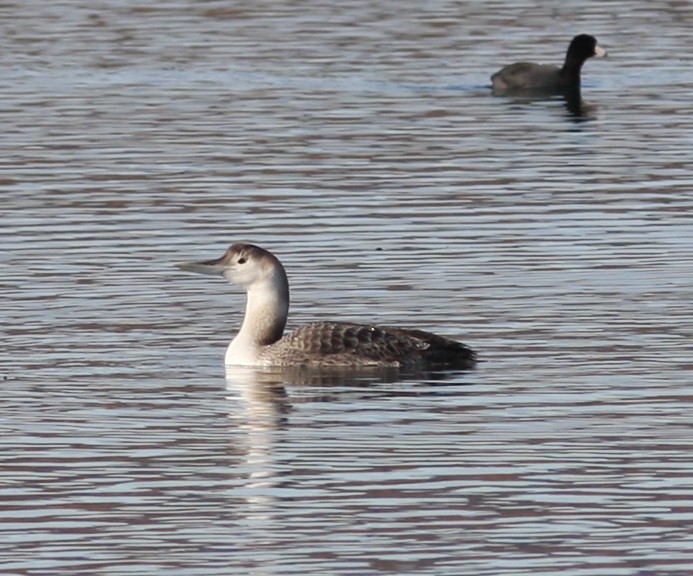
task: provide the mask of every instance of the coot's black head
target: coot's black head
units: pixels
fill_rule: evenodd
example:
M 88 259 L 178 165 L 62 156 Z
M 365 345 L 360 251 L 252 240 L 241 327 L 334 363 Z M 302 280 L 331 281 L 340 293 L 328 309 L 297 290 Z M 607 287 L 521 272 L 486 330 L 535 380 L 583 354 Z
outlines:
M 583 62 L 591 57 L 603 57 L 607 55 L 606 51 L 599 45 L 595 37 L 585 34 L 581 34 L 574 37 L 569 46 L 567 54 L 567 59 L 572 60 L 581 61 Z

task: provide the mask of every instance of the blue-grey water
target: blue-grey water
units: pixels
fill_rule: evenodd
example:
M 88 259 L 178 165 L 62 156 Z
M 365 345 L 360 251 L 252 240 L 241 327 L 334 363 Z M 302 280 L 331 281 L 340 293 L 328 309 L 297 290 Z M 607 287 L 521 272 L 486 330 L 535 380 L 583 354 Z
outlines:
M 693 342 L 693 122 L 691 114 L 693 9 L 689 2 L 614 1 L 516 2 L 257 1 L 22 1 L 0 5 L 0 380 L 0 573 L 10 576 L 79 575 L 446 575 L 679 576 L 693 572 Z M 476 371 L 411 375 L 321 375 L 223 370 L 223 351 L 243 317 L 244 295 L 220 279 L 184 274 L 173 263 L 220 256 L 229 243 L 244 240 L 269 248 L 284 261 L 292 286 L 291 324 L 330 318 L 427 328 L 472 345 L 483 360 Z M 584 108 L 578 114 L 559 99 L 526 101 L 490 96 L 489 75 L 516 59 L 560 63 L 571 36 L 591 32 L 611 54 L 583 67 Z

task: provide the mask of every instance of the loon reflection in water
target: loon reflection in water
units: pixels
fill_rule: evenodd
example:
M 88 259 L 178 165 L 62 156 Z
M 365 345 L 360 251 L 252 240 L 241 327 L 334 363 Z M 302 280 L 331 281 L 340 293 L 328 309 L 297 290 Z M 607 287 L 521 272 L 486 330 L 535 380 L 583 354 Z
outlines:
M 446 368 L 469 369 L 476 365 L 476 353 L 462 343 L 421 330 L 340 322 L 318 322 L 305 325 L 283 337 L 289 309 L 289 285 L 284 267 L 272 253 L 255 245 L 238 243 L 232 245 L 221 258 L 212 261 L 180 263 L 176 266 L 186 271 L 223 276 L 230 282 L 243 288 L 247 295 L 246 312 L 240 331 L 228 346 L 225 357 L 226 365 L 267 366 L 345 367 L 396 367 L 408 369 L 429 368 Z

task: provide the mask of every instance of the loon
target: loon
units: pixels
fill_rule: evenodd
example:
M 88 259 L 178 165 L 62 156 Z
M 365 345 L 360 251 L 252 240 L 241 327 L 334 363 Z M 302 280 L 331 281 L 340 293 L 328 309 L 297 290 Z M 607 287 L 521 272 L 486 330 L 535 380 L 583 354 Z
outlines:
M 253 244 L 237 243 L 230 246 L 220 259 L 200 262 L 186 262 L 175 265 L 180 269 L 192 272 L 222 276 L 245 290 L 247 295 L 246 309 L 241 328 L 226 350 L 225 364 L 242 366 L 326 368 L 391 367 L 407 369 L 444 368 L 471 369 L 476 365 L 476 353 L 460 342 L 417 329 L 412 329 L 328 321 L 306 324 L 288 335 L 283 335 L 289 312 L 289 285 L 285 270 L 277 257 L 267 250 Z

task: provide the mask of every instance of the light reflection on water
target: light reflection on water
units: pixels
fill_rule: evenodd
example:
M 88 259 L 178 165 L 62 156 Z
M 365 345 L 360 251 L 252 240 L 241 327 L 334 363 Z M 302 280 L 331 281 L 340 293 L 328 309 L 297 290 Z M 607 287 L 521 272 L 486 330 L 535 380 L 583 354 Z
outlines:
M 5 85 L 0 139 L 2 328 L 0 422 L 0 563 L 7 574 L 315 574 L 464 574 L 687 575 L 691 564 L 690 372 L 691 368 L 691 147 L 688 5 L 679 4 L 568 2 L 558 8 L 526 3 L 399 3 L 397 7 L 366 0 L 340 5 L 318 1 L 304 8 L 272 1 L 251 7 L 175 2 L 153 7 L 72 2 L 8 4 L 0 24 L 0 77 Z M 238 240 L 253 241 L 276 252 L 287 267 L 292 288 L 291 324 L 329 318 L 429 328 L 474 346 L 483 361 L 475 372 L 415 375 L 383 374 L 223 373 L 223 351 L 243 316 L 243 294 L 215 279 L 188 277 L 171 266 L 176 261 L 211 257 Z M 596 34 L 611 56 L 585 67 L 583 94 L 591 108 L 577 119 L 560 100 L 518 101 L 488 95 L 488 75 L 513 60 L 559 61 L 575 29 Z

